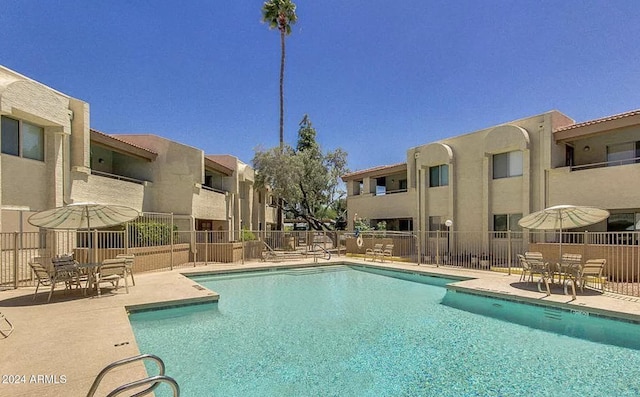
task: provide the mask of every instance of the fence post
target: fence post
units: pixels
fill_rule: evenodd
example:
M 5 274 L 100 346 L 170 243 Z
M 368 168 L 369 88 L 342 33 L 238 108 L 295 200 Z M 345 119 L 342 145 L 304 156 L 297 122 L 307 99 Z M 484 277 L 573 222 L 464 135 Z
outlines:
M 13 263 L 13 275 L 14 289 L 18 289 L 18 248 L 19 234 L 18 232 L 14 232 L 14 242 Z
M 508 275 L 512 275 L 511 271 L 512 251 L 512 236 L 510 228 L 507 232 L 508 236 Z
M 170 269 L 173 270 L 174 262 L 174 243 L 175 245 L 174 236 L 174 235 L 173 212 L 172 214 L 171 212 L 170 232 Z
M 417 231 L 417 234 L 413 234 L 414 238 L 418 239 L 417 240 L 416 246 L 417 250 L 417 265 L 420 266 L 421 264 L 421 258 L 422 254 L 421 245 L 421 235 L 420 231 Z
M 241 232 L 241 238 L 242 256 L 242 265 L 246 264 L 245 263 L 245 242 L 244 238 L 245 232 L 244 234 L 244 229 L 241 229 L 240 234 Z
M 440 261 L 440 255 L 439 244 L 441 230 L 437 230 L 436 237 L 436 266 L 439 267 Z

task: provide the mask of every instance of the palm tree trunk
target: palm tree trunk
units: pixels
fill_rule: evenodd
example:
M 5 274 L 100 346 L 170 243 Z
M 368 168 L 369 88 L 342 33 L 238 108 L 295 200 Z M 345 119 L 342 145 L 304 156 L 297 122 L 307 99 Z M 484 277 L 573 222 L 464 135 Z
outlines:
M 285 56 L 285 32 L 282 28 L 280 31 L 281 37 L 281 54 L 280 77 L 280 98 L 279 143 L 280 153 L 282 154 L 284 150 L 284 78 Z M 280 205 L 278 205 L 277 216 L 277 221 L 276 230 L 283 230 L 283 215 L 282 206 L 283 202 L 280 198 Z
M 284 78 L 285 56 L 285 33 L 282 29 L 280 30 L 281 36 L 281 54 L 280 77 L 280 114 L 279 137 L 280 151 L 283 152 L 284 142 Z

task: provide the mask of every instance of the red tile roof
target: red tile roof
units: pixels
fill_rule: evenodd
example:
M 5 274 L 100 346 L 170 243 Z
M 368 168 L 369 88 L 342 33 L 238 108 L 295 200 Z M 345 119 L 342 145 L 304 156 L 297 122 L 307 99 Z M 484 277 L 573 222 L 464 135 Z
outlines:
M 343 175 L 341 179 L 351 179 L 358 176 L 371 173 L 379 172 L 392 169 L 393 168 L 402 167 L 402 166 L 406 167 L 408 163 L 405 162 L 401 163 L 397 163 L 395 164 L 378 166 L 366 169 L 356 171 Z
M 205 155 L 206 158 L 223 166 L 231 170 L 236 170 L 237 166 L 237 158 L 231 155 Z
M 609 116 L 597 119 L 587 121 L 555 129 L 554 132 L 559 132 L 587 126 L 601 123 L 616 120 L 634 116 L 640 115 L 640 108 L 639 110 L 635 110 L 627 112 Z
M 236 170 L 237 166 L 237 160 L 234 156 L 228 155 L 205 155 L 205 160 L 212 162 L 217 170 L 222 172 L 228 175 L 232 175 L 235 170 Z
M 146 151 L 152 154 L 157 155 L 158 153 L 148 148 L 143 147 L 126 140 L 122 138 L 117 135 L 111 134 L 107 134 L 103 132 L 96 130 L 92 128 L 91 130 L 90 128 L 91 133 L 94 133 L 100 135 L 104 137 L 109 138 L 136 148 L 142 150 Z

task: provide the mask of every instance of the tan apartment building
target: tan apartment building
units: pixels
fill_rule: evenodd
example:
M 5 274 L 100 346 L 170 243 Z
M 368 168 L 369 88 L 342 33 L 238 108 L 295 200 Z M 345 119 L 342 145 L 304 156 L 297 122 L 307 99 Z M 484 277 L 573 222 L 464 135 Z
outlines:
M 556 111 L 538 115 L 408 149 L 406 163 L 377 167 L 348 174 L 343 177 L 348 193 L 349 228 L 353 228 L 353 217 L 368 218 L 373 226 L 381 220 L 387 221 L 387 229 L 431 231 L 443 230 L 487 232 L 491 231 L 520 230 L 517 221 L 524 215 L 557 204 L 589 205 L 608 209 L 612 215 L 609 220 L 589 227 L 593 231 L 640 230 L 640 187 L 635 186 L 640 179 L 640 110 L 577 124 L 567 116 Z M 451 220 L 450 227 L 445 226 L 446 220 Z
M 6 68 L 0 66 L 0 115 L 2 119 L 0 146 L 0 232 L 35 231 L 26 221 L 30 213 L 76 202 L 95 202 L 130 206 L 141 212 L 169 213 L 174 215 L 175 224 L 181 230 L 215 230 L 238 231 L 242 228 L 256 229 L 259 221 L 265 225 L 275 222 L 266 200 L 261 205 L 254 202 L 254 170 L 233 156 L 225 155 L 206 155 L 202 150 L 151 134 L 107 134 L 90 128 L 89 104 L 61 93 Z

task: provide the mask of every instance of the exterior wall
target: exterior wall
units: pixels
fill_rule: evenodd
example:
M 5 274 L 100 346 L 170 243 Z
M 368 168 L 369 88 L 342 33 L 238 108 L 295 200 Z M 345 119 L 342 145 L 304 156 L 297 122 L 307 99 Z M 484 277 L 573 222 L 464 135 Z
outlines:
M 145 194 L 150 185 L 144 184 L 140 184 L 75 171 L 71 173 L 72 184 L 71 189 L 71 197 L 74 202 L 99 202 L 105 204 L 121 205 L 133 208 L 141 212 L 146 210 L 143 205 Z
M 570 167 L 566 167 L 549 170 L 549 205 L 568 204 L 594 206 L 610 210 L 634 208 L 640 208 L 640 198 L 638 194 L 638 187 L 634 186 L 640 179 L 640 164 L 630 164 L 618 166 L 571 171 Z M 606 224 L 602 223 L 605 228 L 600 231 L 606 230 Z M 588 230 L 596 231 L 595 227 Z
M 86 104 L 58 92 L 17 73 L 0 66 L 0 114 L 42 127 L 44 131 L 44 162 L 0 153 L 0 204 L 3 209 L 17 209 L 28 212 L 43 210 L 64 204 L 69 181 L 65 179 L 69 166 L 69 135 L 88 126 L 88 115 L 82 112 Z M 13 231 L 21 226 L 12 221 L 4 228 L 0 217 L 0 231 Z M 22 227 L 26 227 L 26 216 L 23 223 Z
M 401 217 L 413 217 L 415 230 L 428 230 L 430 215 L 453 220 L 452 230 L 485 231 L 493 230 L 493 216 L 499 214 L 526 214 L 543 208 L 547 205 L 546 184 L 547 171 L 553 164 L 565 161 L 565 145 L 556 145 L 553 139 L 553 129 L 570 124 L 574 121 L 557 111 L 547 113 L 515 121 L 467 134 L 420 146 L 407 150 L 406 177 L 408 184 L 408 193 L 399 201 L 401 193 L 380 197 L 371 195 L 375 190 L 375 178 L 382 176 L 384 171 L 377 168 L 348 176 L 345 180 L 348 192 L 348 209 L 351 218 L 356 212 L 359 217 L 374 219 Z M 513 151 L 521 151 L 523 161 L 522 176 L 493 179 L 493 161 L 494 155 Z M 429 187 L 429 168 L 447 164 L 449 175 L 448 185 Z M 357 182 L 363 181 L 363 192 L 357 194 Z M 387 178 L 398 175 L 390 166 Z M 353 227 L 352 219 L 348 227 Z
M 226 202 L 227 198 L 225 194 L 207 190 L 199 187 L 194 194 L 193 199 L 193 217 L 198 218 L 216 220 L 224 220 L 226 217 Z
M 348 199 L 348 209 L 351 219 L 348 220 L 349 228 L 353 228 L 353 216 L 357 213 L 359 218 L 380 219 L 403 218 L 412 218 L 414 213 L 415 201 L 415 192 L 405 192 L 403 193 L 397 193 L 380 196 L 375 196 L 368 194 L 350 197 Z
M 188 215 L 193 214 L 195 196 L 199 190 L 204 177 L 204 155 L 201 150 L 154 135 L 119 135 L 123 139 L 134 144 L 151 149 L 158 154 L 156 160 L 148 165 L 153 182 L 145 199 L 144 211 L 171 213 L 182 215 Z

